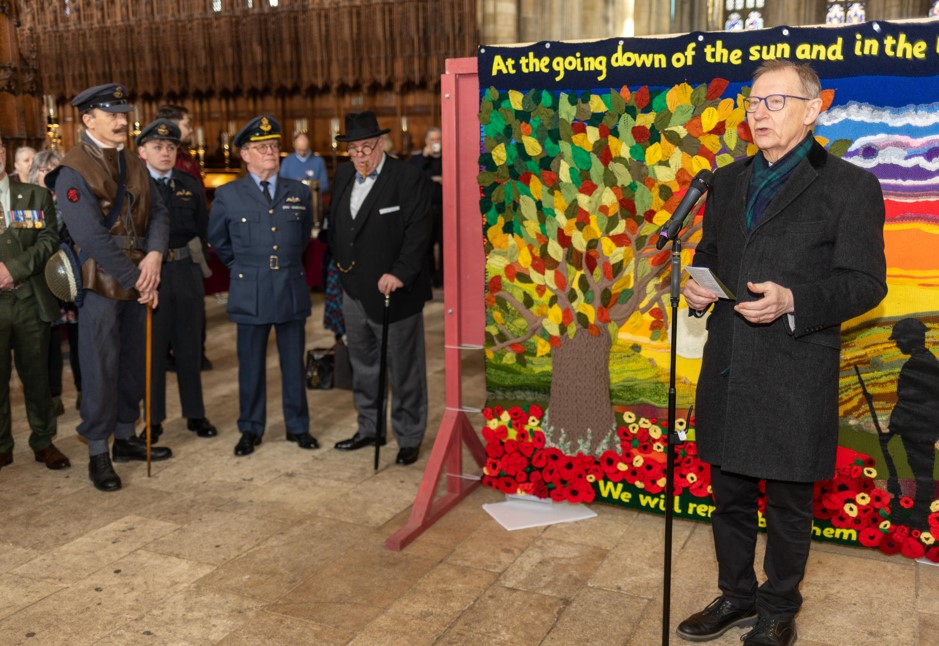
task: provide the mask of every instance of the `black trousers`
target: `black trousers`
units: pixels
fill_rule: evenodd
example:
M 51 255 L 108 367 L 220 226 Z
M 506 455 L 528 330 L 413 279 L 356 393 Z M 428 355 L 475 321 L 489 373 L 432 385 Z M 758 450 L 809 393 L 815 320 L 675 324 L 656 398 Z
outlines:
M 935 480 L 933 476 L 937 454 L 935 446 L 935 440 L 924 433 L 905 432 L 901 430 L 899 433 L 916 486 L 913 511 L 910 520 L 900 522 L 909 522 L 913 527 L 925 530 L 928 524 L 928 517 L 931 512 L 930 508 L 935 496 Z
M 760 616 L 766 618 L 785 618 L 794 616 L 801 607 L 802 597 L 798 589 L 803 576 L 811 542 L 814 483 L 804 483 L 766 480 L 766 515 L 767 543 L 763 562 L 767 580 L 758 587 L 754 568 L 755 550 L 758 528 L 758 511 L 759 479 L 725 472 L 717 466 L 711 465 L 712 488 L 716 507 L 712 517 L 712 526 L 719 569 L 718 585 L 723 595 L 738 607 L 747 607 L 755 602 Z
M 173 346 L 179 393 L 183 417 L 191 419 L 205 418 L 205 411 L 201 378 L 201 362 L 202 354 L 201 335 L 204 325 L 204 285 L 200 267 L 189 259 L 164 263 L 161 270 L 161 282 L 159 288 L 159 306 L 153 313 L 153 346 L 151 416 L 153 423 L 162 423 L 166 417 L 166 361 L 168 349 Z

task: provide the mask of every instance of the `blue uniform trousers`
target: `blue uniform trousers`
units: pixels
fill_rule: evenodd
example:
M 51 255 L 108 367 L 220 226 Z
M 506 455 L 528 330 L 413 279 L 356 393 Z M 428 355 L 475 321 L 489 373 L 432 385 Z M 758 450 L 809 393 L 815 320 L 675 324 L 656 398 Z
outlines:
M 291 435 L 301 435 L 309 432 L 309 415 L 305 389 L 303 356 L 305 347 L 305 317 L 297 320 L 274 324 L 237 324 L 237 351 L 239 362 L 239 397 L 240 413 L 237 426 L 240 432 L 260 435 L 264 434 L 266 419 L 266 364 L 267 346 L 271 327 L 275 329 L 276 340 L 281 368 L 283 414 L 287 433 Z
M 83 391 L 80 413 L 82 420 L 77 429 L 79 434 L 90 441 L 106 440 L 113 434 L 120 438 L 131 437 L 140 412 L 139 405 L 144 396 L 145 384 L 146 308 L 136 301 L 121 301 L 108 298 L 86 289 L 79 315 L 79 357 L 82 370 Z

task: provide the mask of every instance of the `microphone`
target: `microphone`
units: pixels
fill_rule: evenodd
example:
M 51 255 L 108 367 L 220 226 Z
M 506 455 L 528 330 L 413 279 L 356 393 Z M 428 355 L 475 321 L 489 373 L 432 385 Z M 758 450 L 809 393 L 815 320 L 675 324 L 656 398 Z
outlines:
M 693 178 L 685 195 L 674 211 L 671 217 L 661 229 L 656 245 L 656 250 L 661 250 L 666 243 L 677 236 L 686 218 L 703 194 L 709 190 L 713 172 L 707 169 L 703 169 Z

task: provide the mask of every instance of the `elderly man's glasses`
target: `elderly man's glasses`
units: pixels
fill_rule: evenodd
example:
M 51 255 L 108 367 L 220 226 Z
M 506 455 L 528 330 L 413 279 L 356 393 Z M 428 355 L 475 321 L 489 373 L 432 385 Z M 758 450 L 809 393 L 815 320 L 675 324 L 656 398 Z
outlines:
M 265 143 L 257 143 L 252 146 L 253 149 L 263 154 L 271 153 L 275 153 L 279 152 L 280 148 L 280 142 L 267 142 Z
M 760 102 L 765 102 L 766 106 L 769 111 L 777 111 L 781 110 L 785 107 L 787 99 L 796 99 L 804 101 L 811 101 L 811 98 L 781 94 L 773 94 L 765 97 L 751 96 L 743 100 L 743 104 L 747 113 L 755 112 L 758 109 Z
M 370 143 L 364 144 L 362 146 L 358 147 L 351 145 L 348 146 L 348 151 L 350 155 L 356 155 L 367 156 L 371 154 L 376 148 L 378 146 L 378 142 L 374 142 Z

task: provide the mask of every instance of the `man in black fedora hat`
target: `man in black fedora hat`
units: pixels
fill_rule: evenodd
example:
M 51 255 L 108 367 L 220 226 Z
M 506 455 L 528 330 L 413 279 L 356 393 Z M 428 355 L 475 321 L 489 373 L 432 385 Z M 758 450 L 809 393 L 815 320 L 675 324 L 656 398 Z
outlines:
M 424 175 L 414 166 L 386 156 L 382 139 L 389 130 L 380 128 L 373 112 L 347 114 L 344 133 L 336 137 L 336 141 L 347 142 L 351 163 L 338 167 L 333 184 L 329 230 L 330 247 L 337 264 L 344 292 L 343 309 L 353 373 L 354 400 L 358 413 L 357 431 L 353 437 L 336 443 L 335 449 L 351 451 L 375 444 L 381 336 L 386 294 L 390 296 L 387 362 L 392 393 L 391 426 L 399 446 L 397 464 L 411 464 L 418 459 L 427 419 L 427 391 L 422 307 L 433 296 L 426 258 L 432 235 L 430 200 Z

